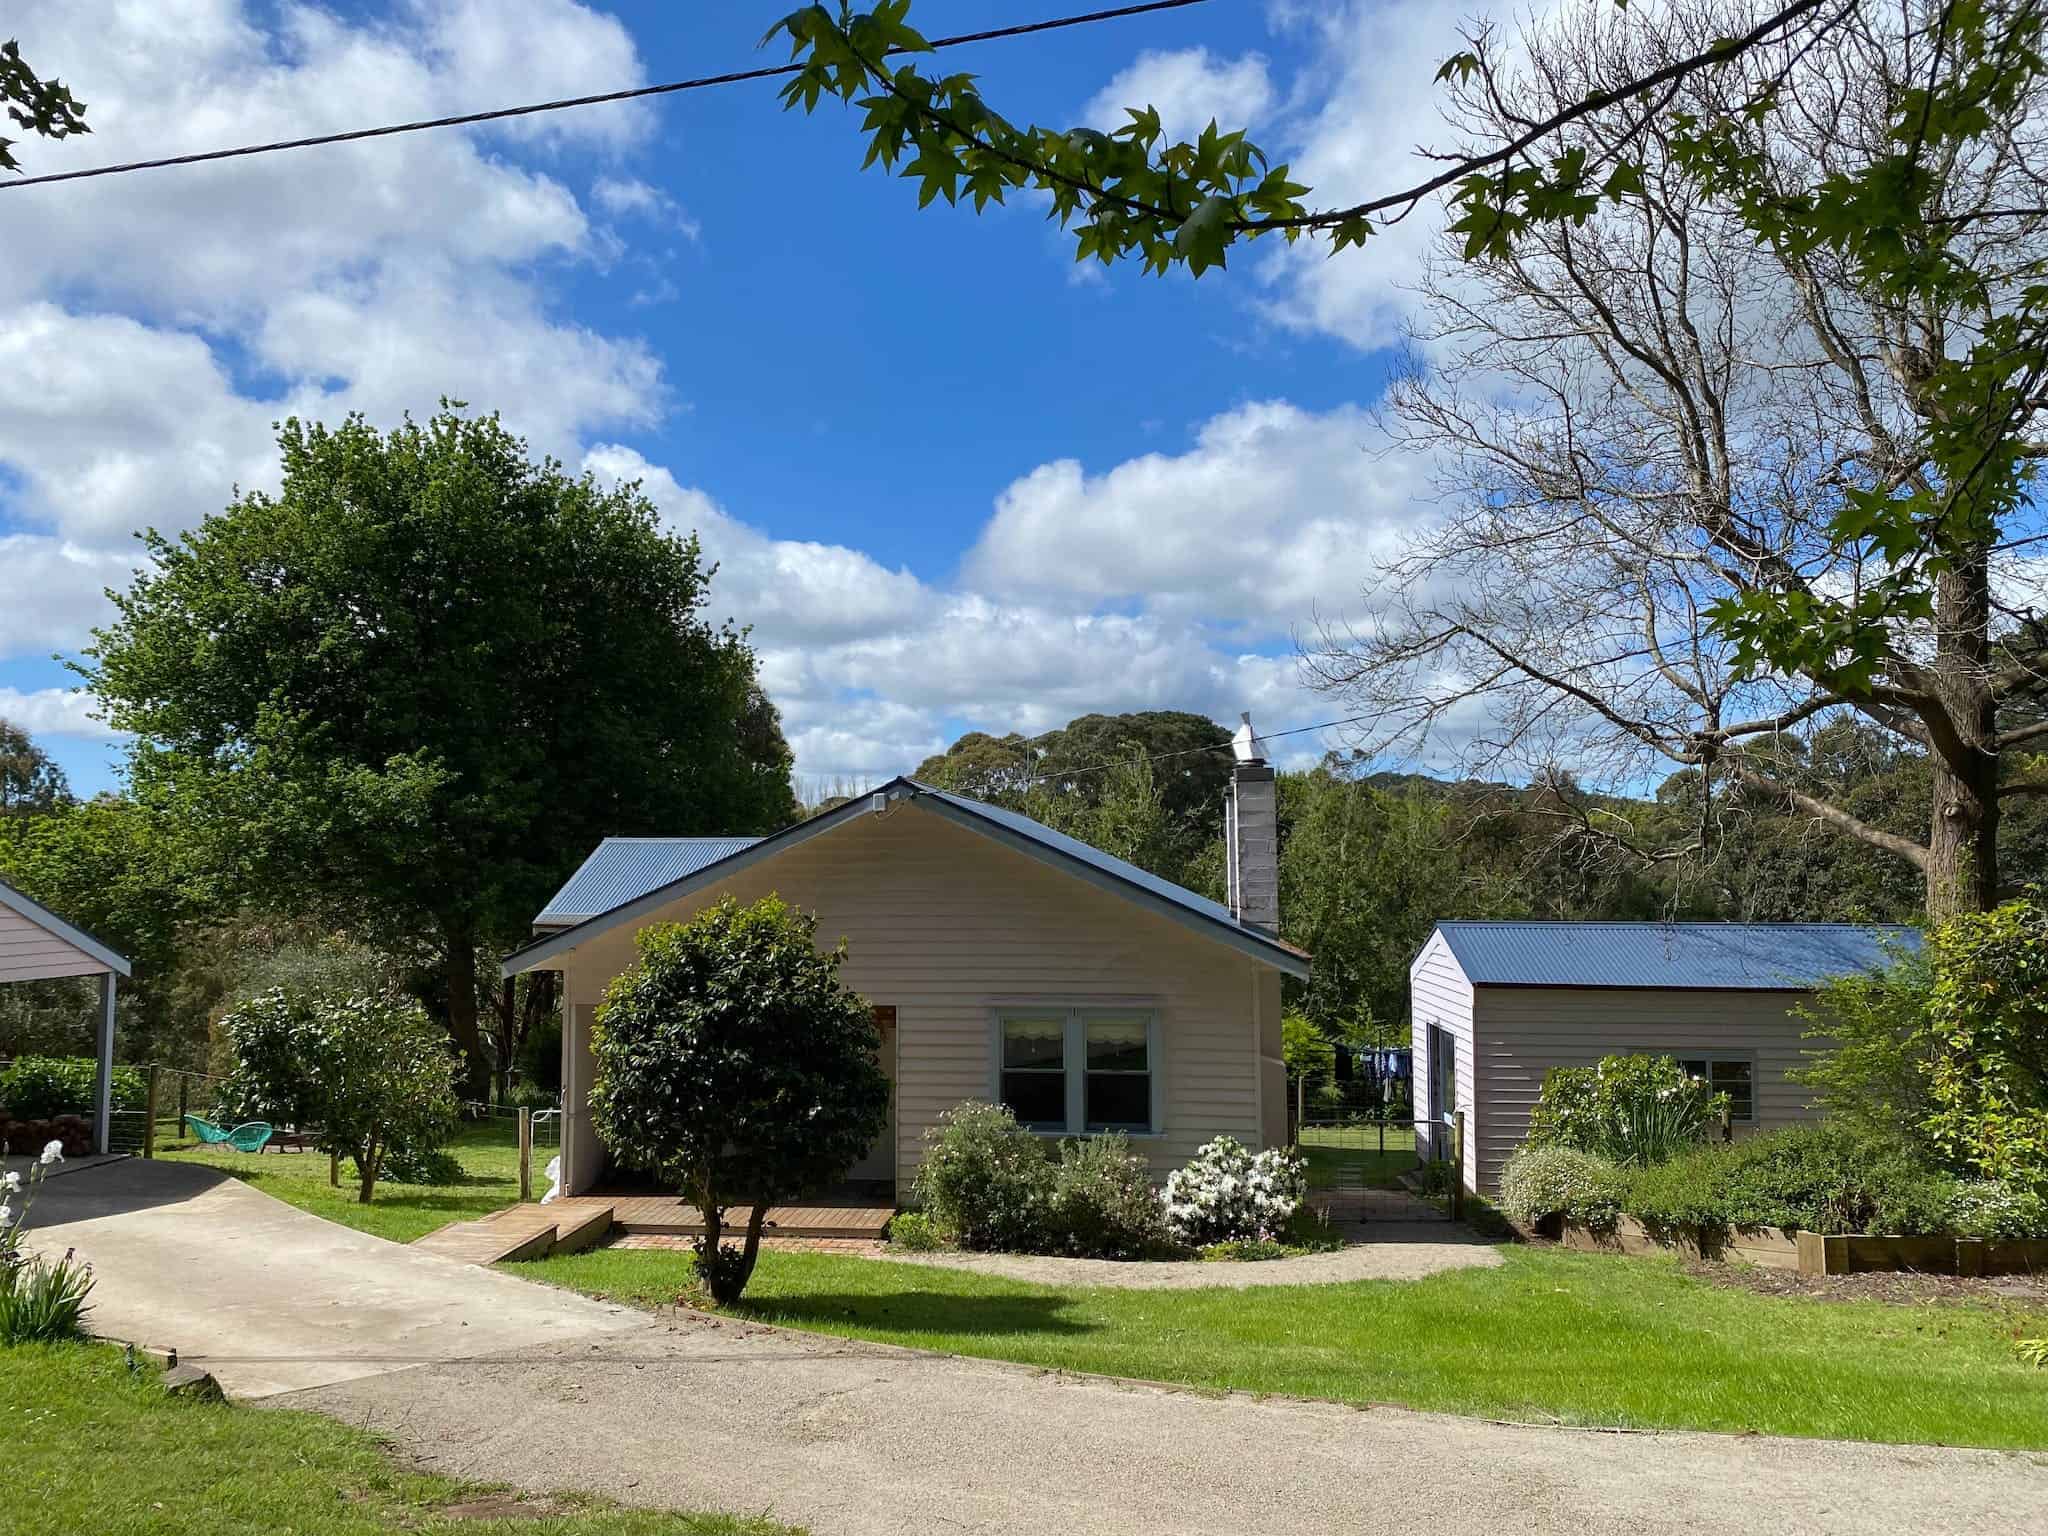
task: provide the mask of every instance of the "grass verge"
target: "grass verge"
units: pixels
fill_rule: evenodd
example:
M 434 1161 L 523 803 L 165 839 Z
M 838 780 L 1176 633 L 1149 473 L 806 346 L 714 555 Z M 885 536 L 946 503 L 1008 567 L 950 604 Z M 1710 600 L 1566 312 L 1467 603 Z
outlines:
M 797 1536 L 789 1528 L 760 1520 L 619 1510 L 588 1499 L 495 1500 L 479 1487 L 406 1470 L 393 1463 L 370 1434 L 314 1414 L 172 1398 L 163 1393 L 153 1371 L 129 1372 L 119 1351 L 104 1345 L 24 1346 L 0 1352 L 0 1404 L 7 1489 L 0 1497 L 0 1533 L 86 1532 L 140 1536 L 375 1536 L 442 1531 L 491 1536 Z M 456 1518 L 452 1505 L 504 1509 L 509 1518 Z
M 2041 1320 L 1981 1307 L 1928 1308 L 1779 1299 L 1708 1285 L 1685 1275 L 1675 1262 L 1510 1247 L 1500 1268 L 1453 1271 L 1418 1281 L 1175 1291 L 1049 1288 L 964 1271 L 811 1253 L 765 1253 L 739 1313 L 753 1319 L 858 1338 L 1077 1371 L 1502 1418 L 1593 1426 L 1687 1429 L 2012 1448 L 2048 1448 L 2048 1371 L 2024 1365 L 2012 1351 L 2016 1337 L 2044 1331 Z M 691 1283 L 687 1254 L 603 1249 L 514 1267 L 517 1273 L 625 1303 L 667 1305 Z
M 159 1158 L 216 1167 L 283 1201 L 340 1224 L 399 1242 L 410 1242 L 452 1221 L 479 1218 L 518 1201 L 517 1154 L 508 1122 L 464 1126 L 448 1146 L 465 1171 L 462 1183 L 430 1186 L 379 1183 L 369 1206 L 358 1202 L 349 1164 L 344 1160 L 339 1188 L 329 1185 L 329 1158 L 315 1151 L 244 1154 L 216 1145 L 180 1141 L 158 1151 Z M 535 1152 L 535 1179 L 552 1150 Z

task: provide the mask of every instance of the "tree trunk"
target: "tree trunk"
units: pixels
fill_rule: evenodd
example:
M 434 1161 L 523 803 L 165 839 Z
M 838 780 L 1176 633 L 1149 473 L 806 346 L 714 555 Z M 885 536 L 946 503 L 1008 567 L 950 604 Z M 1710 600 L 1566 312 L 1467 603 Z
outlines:
M 1927 873 L 1926 914 L 1932 923 L 1960 913 L 1988 910 L 1998 901 L 1999 880 L 1997 855 L 1999 755 L 1995 745 L 1996 707 L 1988 676 L 1990 657 L 1990 601 L 1988 557 L 1967 552 L 1937 582 L 1934 682 L 1948 729 L 1939 733 L 1931 755 L 1933 806 Z
M 520 1016 L 516 1006 L 516 977 L 504 977 L 500 985 L 498 999 L 499 1025 L 497 1033 L 494 1079 L 494 1102 L 502 1104 L 510 1099 L 513 1066 L 523 1040 L 523 1031 L 519 1028 Z
M 476 954 L 473 935 L 462 925 L 448 925 L 443 974 L 450 1032 L 463 1057 L 463 1074 L 460 1092 L 464 1098 L 480 1101 L 488 1097 L 489 1088 L 488 1052 L 481 1032 L 478 1007 Z
M 355 1155 L 358 1162 L 360 1178 L 358 1202 L 366 1205 L 372 1202 L 373 1191 L 378 1177 L 382 1153 L 375 1142 L 358 1149 Z

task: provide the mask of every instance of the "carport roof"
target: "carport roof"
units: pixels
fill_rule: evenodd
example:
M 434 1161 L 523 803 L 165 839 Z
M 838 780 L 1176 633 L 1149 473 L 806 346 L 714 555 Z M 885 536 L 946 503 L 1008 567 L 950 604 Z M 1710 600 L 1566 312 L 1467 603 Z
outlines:
M 55 937 L 98 964 L 103 970 L 125 978 L 132 973 L 127 959 L 82 929 L 66 921 L 5 881 L 0 879 L 0 906 Z M 10 961 L 6 955 L 0 955 L 0 980 L 28 980 L 80 974 L 76 969 L 40 971 L 32 960 Z

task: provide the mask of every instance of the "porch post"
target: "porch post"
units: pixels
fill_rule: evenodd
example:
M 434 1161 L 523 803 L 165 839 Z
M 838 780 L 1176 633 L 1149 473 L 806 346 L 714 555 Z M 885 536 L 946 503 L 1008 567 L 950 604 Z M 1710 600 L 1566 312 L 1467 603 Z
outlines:
M 110 969 L 101 976 L 101 1015 L 98 1036 L 95 1082 L 95 1150 L 102 1154 L 110 1153 L 111 1111 L 111 1082 L 114 1048 L 117 978 Z

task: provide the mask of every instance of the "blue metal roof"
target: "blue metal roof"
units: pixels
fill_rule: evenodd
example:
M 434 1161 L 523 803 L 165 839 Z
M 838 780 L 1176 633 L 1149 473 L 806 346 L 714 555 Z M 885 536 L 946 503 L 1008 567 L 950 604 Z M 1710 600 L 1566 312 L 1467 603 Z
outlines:
M 1720 990 L 1807 990 L 1829 977 L 1884 967 L 1897 950 L 1918 951 L 1920 931 L 1895 925 L 1602 922 L 1445 921 L 1436 925 L 1468 980 L 1477 985 Z
M 1266 932 L 1239 923 L 1226 907 L 1018 813 L 900 777 L 849 802 L 764 838 L 607 839 L 538 916 L 536 926 L 562 930 L 537 938 L 504 961 L 503 973 L 508 976 L 540 965 L 584 941 L 591 934 L 632 918 L 726 872 L 712 867 L 730 862 L 735 870 L 867 813 L 875 800 L 929 800 L 944 808 L 933 813 L 980 825 L 985 834 L 1054 861 L 1084 866 L 1074 872 L 1099 884 L 1126 888 L 1131 899 L 1175 909 L 1181 919 L 1220 931 L 1215 936 L 1294 975 L 1307 977 L 1309 956 Z
M 535 920 L 537 927 L 579 923 L 691 874 L 760 842 L 758 837 L 701 837 L 693 838 L 615 837 L 605 839 L 547 904 Z

